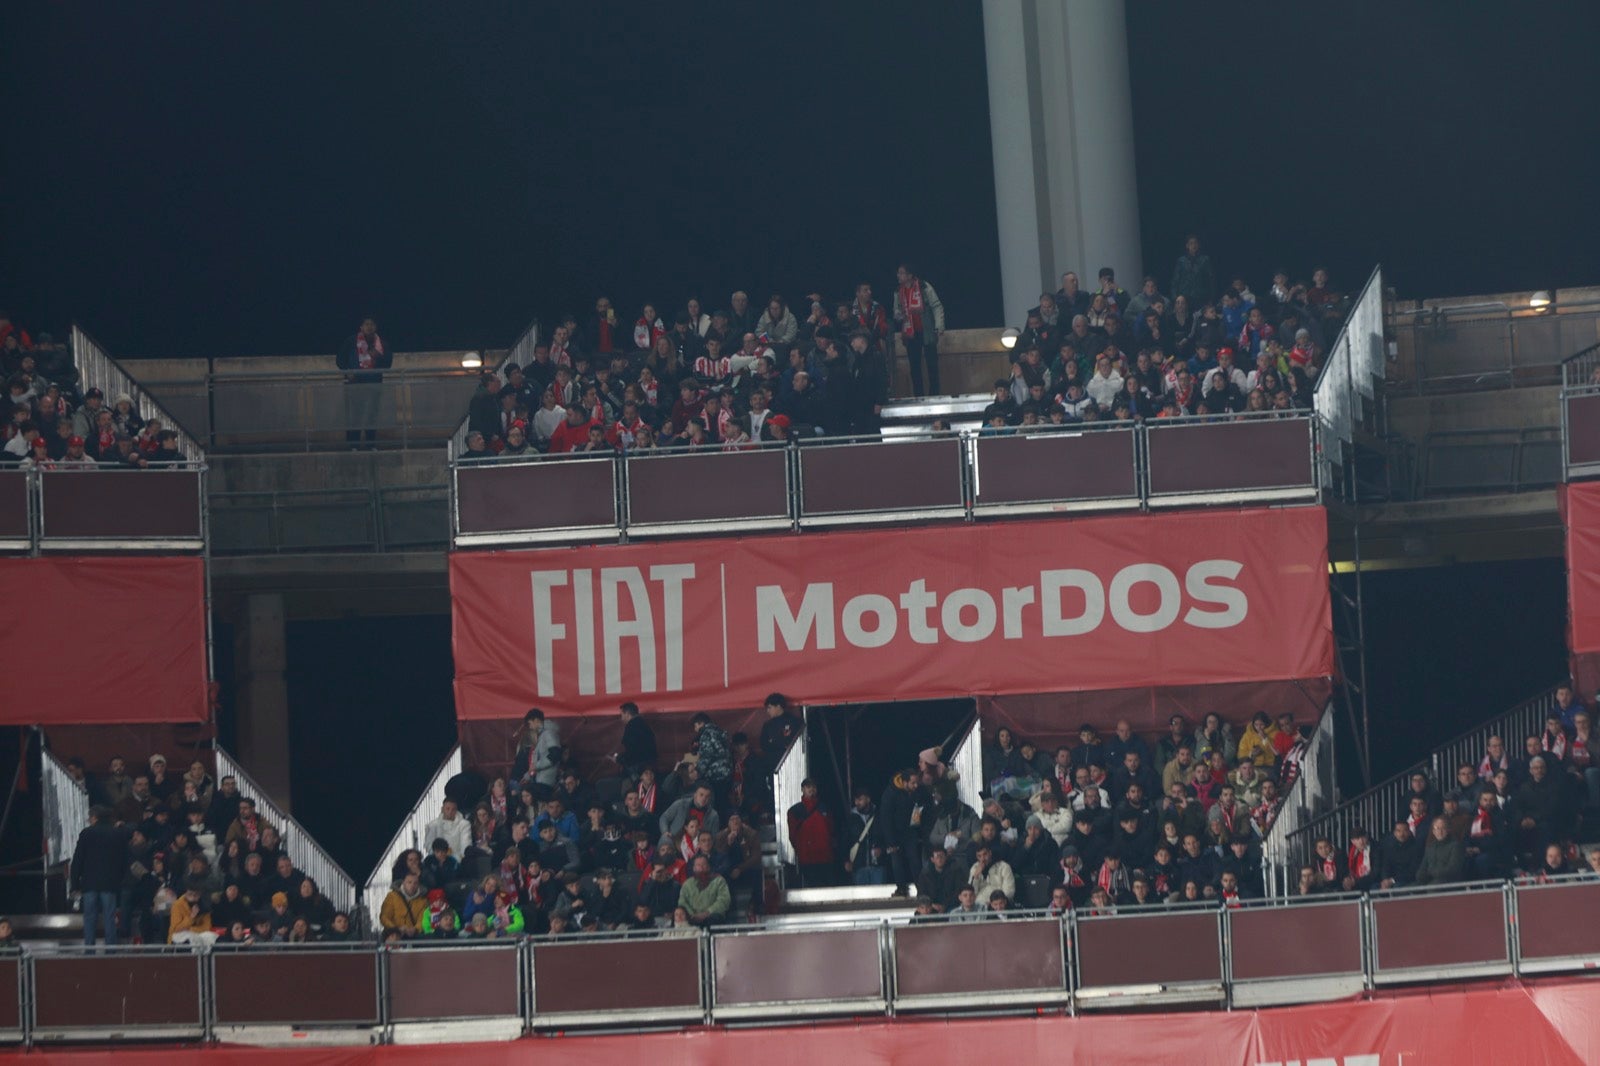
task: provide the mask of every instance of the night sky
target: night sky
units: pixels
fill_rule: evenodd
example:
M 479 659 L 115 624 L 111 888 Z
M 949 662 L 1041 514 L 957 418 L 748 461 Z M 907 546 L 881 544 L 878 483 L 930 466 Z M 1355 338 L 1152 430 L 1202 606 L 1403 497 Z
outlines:
M 673 309 L 694 292 L 712 309 L 732 290 L 842 293 L 862 277 L 887 290 L 897 260 L 909 256 L 939 288 L 954 326 L 997 325 L 1022 311 L 1000 308 L 981 16 L 977 2 L 812 3 L 753 6 L 716 0 L 692 6 L 615 4 L 602 21 L 593 5 L 473 4 L 94 5 L 79 3 L 9 4 L 0 16 L 9 51 L 0 78 L 7 113 L 0 296 L 34 329 L 80 320 L 118 355 L 331 351 L 369 310 L 400 349 L 508 343 L 535 314 L 583 313 L 603 291 L 631 316 L 646 298 Z M 1594 282 L 1600 202 L 1592 193 L 1600 4 L 1558 4 L 1533 17 L 1489 4 L 1198 5 L 1140 0 L 1128 9 L 1145 264 L 1165 279 L 1186 230 L 1200 230 L 1221 268 L 1264 286 L 1278 264 L 1301 276 L 1323 261 L 1352 286 L 1380 259 L 1403 295 L 1447 295 Z
M 119 356 L 330 352 L 370 312 L 399 350 L 508 344 L 532 317 L 584 312 L 604 292 L 630 317 L 647 298 L 668 312 L 694 293 L 712 310 L 732 291 L 843 294 L 860 279 L 887 293 L 897 261 L 909 257 L 937 285 L 955 328 L 1018 321 L 1022 308 L 1001 308 L 981 15 L 976 1 L 754 5 L 708 0 L 694 5 L 497 3 L 7 4 L 0 11 L 6 140 L 0 156 L 0 299 L 27 328 L 60 330 L 76 318 Z M 1351 287 L 1380 259 L 1402 296 L 1477 293 L 1599 283 L 1594 101 L 1600 98 L 1600 4 L 1556 4 L 1531 13 L 1490 4 L 1220 5 L 1138 0 L 1128 11 L 1145 266 L 1165 280 L 1186 231 L 1199 230 L 1220 268 L 1263 287 L 1280 264 L 1299 277 L 1323 263 Z M 1385 737 L 1378 770 L 1547 684 L 1561 668 L 1561 565 L 1549 562 L 1379 575 L 1371 581 L 1375 717 Z M 290 676 L 297 729 L 339 714 L 344 767 L 321 756 L 296 762 L 296 796 L 343 801 L 306 812 L 307 825 L 360 877 L 391 828 L 352 818 L 351 789 L 386 811 L 416 792 L 449 741 L 447 619 L 383 622 L 386 647 L 413 668 L 358 684 L 325 656 L 322 623 L 292 625 Z M 1516 617 L 1481 610 L 1510 603 Z

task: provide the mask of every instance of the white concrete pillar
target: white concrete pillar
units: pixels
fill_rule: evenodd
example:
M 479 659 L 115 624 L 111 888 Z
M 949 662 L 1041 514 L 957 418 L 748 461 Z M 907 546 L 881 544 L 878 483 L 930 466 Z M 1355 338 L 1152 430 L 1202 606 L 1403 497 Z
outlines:
M 257 593 L 246 596 L 235 633 L 237 720 L 236 756 L 243 767 L 284 811 L 291 811 L 289 717 L 285 673 L 286 655 L 284 596 L 274 593 Z
M 1018 326 L 1040 292 L 1057 290 L 1061 273 L 1077 270 L 1084 290 L 1094 291 L 1099 268 L 1112 266 L 1122 287 L 1136 292 L 1142 276 L 1131 102 L 1123 0 L 984 0 L 985 45 L 1005 321 Z

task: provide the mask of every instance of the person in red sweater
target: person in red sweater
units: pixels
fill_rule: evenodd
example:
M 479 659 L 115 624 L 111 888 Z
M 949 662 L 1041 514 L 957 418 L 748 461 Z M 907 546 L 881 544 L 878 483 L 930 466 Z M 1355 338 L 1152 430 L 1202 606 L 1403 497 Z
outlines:
M 550 454 L 563 454 L 579 449 L 589 441 L 589 428 L 592 422 L 588 411 L 579 404 L 568 408 L 566 420 L 560 423 L 552 433 L 548 450 Z
M 835 829 L 833 817 L 821 803 L 815 782 L 808 778 L 802 782 L 802 800 L 788 809 L 787 818 L 791 843 L 794 849 L 802 887 L 817 887 L 831 884 L 834 872 L 834 847 Z

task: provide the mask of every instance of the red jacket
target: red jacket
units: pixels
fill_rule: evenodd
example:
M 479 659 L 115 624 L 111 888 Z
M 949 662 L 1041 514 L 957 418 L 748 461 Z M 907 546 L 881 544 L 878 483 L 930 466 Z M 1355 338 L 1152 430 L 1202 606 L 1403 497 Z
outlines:
M 593 422 L 585 422 L 574 427 L 569 420 L 563 420 L 552 433 L 548 451 L 552 454 L 564 454 L 574 450 L 587 442 L 589 438 L 589 429 Z
M 817 799 L 804 799 L 787 810 L 787 816 L 791 841 L 796 853 L 796 861 L 802 865 L 832 864 L 834 857 L 834 823 L 832 815 L 825 810 Z

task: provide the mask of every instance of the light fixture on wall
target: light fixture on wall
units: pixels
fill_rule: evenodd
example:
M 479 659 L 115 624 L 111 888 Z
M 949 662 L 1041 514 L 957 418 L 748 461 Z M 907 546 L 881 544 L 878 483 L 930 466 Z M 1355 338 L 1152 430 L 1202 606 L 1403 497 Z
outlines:
M 1536 310 L 1542 310 L 1548 308 L 1553 303 L 1549 291 L 1545 290 L 1540 290 L 1533 293 L 1529 300 L 1529 308 Z
M 1008 327 L 1001 332 L 1000 341 L 1003 347 L 1009 350 L 1014 348 L 1020 336 L 1020 331 L 1015 327 Z
M 469 369 L 475 369 L 479 368 L 483 365 L 481 354 L 477 351 L 469 351 L 464 354 L 461 359 L 461 367 Z

